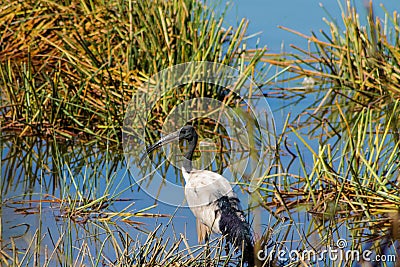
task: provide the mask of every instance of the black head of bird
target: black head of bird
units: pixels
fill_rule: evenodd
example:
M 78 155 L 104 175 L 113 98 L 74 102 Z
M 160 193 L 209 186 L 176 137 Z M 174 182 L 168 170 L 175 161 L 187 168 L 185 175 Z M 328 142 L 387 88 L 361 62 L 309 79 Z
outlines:
M 180 129 L 162 138 L 158 141 L 146 149 L 146 153 L 140 158 L 139 165 L 143 161 L 147 154 L 149 154 L 155 150 L 167 144 L 177 140 L 187 140 L 189 145 L 187 153 L 183 156 L 185 156 L 185 158 L 183 166 L 185 170 L 190 172 L 192 168 L 192 164 L 191 163 L 193 156 L 194 151 L 196 147 L 198 139 L 198 135 L 196 131 L 193 126 L 187 125 Z

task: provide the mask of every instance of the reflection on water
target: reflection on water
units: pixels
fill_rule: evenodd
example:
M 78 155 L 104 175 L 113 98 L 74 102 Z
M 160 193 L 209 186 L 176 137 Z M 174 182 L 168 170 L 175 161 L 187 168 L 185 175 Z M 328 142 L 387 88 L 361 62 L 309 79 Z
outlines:
M 16 253 L 26 262 L 44 261 L 49 258 L 53 261 L 61 263 L 73 262 L 78 253 L 93 253 L 102 247 L 103 236 L 114 231 L 122 225 L 129 226 L 134 229 L 143 223 L 131 218 L 147 205 L 143 202 L 136 206 L 137 188 L 131 183 L 124 166 L 124 162 L 120 154 L 91 146 L 75 145 L 69 142 L 64 142 L 57 140 L 44 141 L 37 138 L 8 138 L 4 137 L 1 141 L 2 146 L 1 183 L 1 239 L 2 251 L 11 257 Z M 151 215 L 149 211 L 139 214 L 145 217 Z M 81 252 L 78 248 L 85 248 Z
M 89 264 L 112 265 L 118 262 L 124 264 L 139 263 L 143 254 L 143 248 L 153 249 L 158 244 L 189 257 L 187 246 L 196 246 L 196 238 L 193 215 L 187 208 L 170 206 L 159 203 L 153 207 L 155 200 L 144 193 L 128 173 L 122 155 L 91 146 L 81 146 L 53 140 L 46 142 L 33 138 L 2 138 L 1 190 L 1 246 L 5 262 L 15 256 L 23 263 L 57 264 L 72 265 Z M 276 255 L 274 250 L 288 253 L 295 250 L 314 249 L 318 251 L 326 249 L 337 249 L 337 242 L 343 238 L 348 241 L 348 249 L 362 247 L 375 253 L 391 255 L 395 252 L 389 242 L 391 240 L 385 229 L 390 229 L 388 222 L 382 216 L 382 223 L 371 227 L 371 222 L 359 217 L 350 218 L 345 210 L 330 210 L 337 205 L 326 202 L 320 206 L 314 206 L 302 198 L 297 198 L 302 192 L 296 193 L 296 184 L 290 184 L 291 192 L 275 192 L 265 193 L 262 208 L 257 211 L 261 218 L 262 230 L 255 236 L 263 242 L 260 248 L 268 255 Z M 236 190 L 247 208 L 248 191 L 239 186 Z M 288 157 L 282 156 L 281 160 L 290 162 L 291 156 L 287 153 Z M 325 258 L 325 263 L 329 265 L 338 262 Z M 175 170 L 171 166 L 169 171 L 163 165 L 164 173 Z M 210 145 L 209 139 L 205 139 L 203 145 Z M 193 249 L 194 255 L 203 249 Z M 213 149 L 212 145 L 200 148 Z M 291 165 L 298 168 L 298 162 Z M 225 253 L 217 249 L 216 253 Z M 161 238 L 157 242 L 153 238 Z M 164 243 L 170 237 L 169 243 Z
M 10 260 L 16 256 L 21 262 L 31 264 L 35 262 L 70 265 L 78 262 L 83 263 L 96 259 L 107 265 L 120 260 L 122 252 L 126 249 L 130 251 L 123 260 L 134 260 L 141 248 L 141 244 L 145 244 L 149 234 L 162 225 L 158 232 L 162 236 L 175 240 L 174 236 L 183 234 L 190 247 L 196 245 L 194 218 L 189 209 L 181 207 L 170 206 L 160 203 L 143 192 L 127 170 L 123 156 L 108 149 L 74 144 L 58 140 L 50 140 L 44 141 L 34 137 L 12 138 L 2 137 L 1 142 L 2 146 L 1 165 L 1 241 L 2 251 Z M 173 177 L 177 171 L 173 166 L 160 168 L 162 172 Z M 200 149 L 214 149 L 203 145 Z M 169 194 L 175 195 L 174 191 Z

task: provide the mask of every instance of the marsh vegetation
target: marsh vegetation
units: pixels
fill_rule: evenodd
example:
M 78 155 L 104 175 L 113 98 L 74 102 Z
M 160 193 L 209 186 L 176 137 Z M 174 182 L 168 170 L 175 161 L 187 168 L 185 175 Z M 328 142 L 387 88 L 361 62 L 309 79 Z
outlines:
M 288 105 L 299 105 L 301 112 L 284 117 L 276 135 L 276 151 L 272 165 L 253 192 L 248 211 L 261 219 L 261 229 L 255 229 L 258 248 L 268 252 L 278 248 L 319 251 L 327 247 L 337 248 L 337 239 L 347 240 L 347 249 L 361 252 L 368 249 L 374 255 L 397 255 L 399 234 L 400 135 L 399 130 L 400 62 L 398 13 L 386 14 L 384 18 L 375 17 L 371 5 L 365 25 L 360 23 L 357 11 L 348 0 L 342 7 L 342 24 L 329 19 L 330 32 L 301 33 L 286 29 L 309 40 L 309 49 L 294 46 L 294 53 L 271 54 L 265 49 L 250 49 L 246 42 L 248 21 L 242 20 L 234 27 L 223 28 L 224 12 L 219 13 L 197 1 L 64 1 L 26 1 L 0 2 L 0 111 L 1 145 L 0 264 L 6 266 L 163 266 L 229 266 L 240 263 L 240 257 L 232 249 L 226 252 L 223 238 L 214 235 L 208 249 L 194 243 L 187 221 L 192 219 L 190 213 L 182 213 L 180 208 L 160 209 L 158 201 L 146 197 L 128 171 L 122 149 L 122 131 L 126 108 L 135 92 L 157 72 L 180 63 L 192 61 L 208 61 L 226 64 L 249 76 L 264 94 L 250 96 L 282 99 Z M 156 103 L 148 120 L 147 139 L 153 140 L 159 137 L 161 125 L 176 104 L 190 97 L 205 97 L 219 100 L 233 108 L 239 108 L 242 104 L 237 96 L 227 94 L 223 87 L 194 84 L 172 90 Z M 213 148 L 218 155 L 215 167 L 220 172 L 229 165 L 226 131 L 212 120 L 196 121 L 199 134 L 205 138 L 218 140 Z M 315 264 L 313 261 L 280 261 L 273 255 L 271 265 Z M 352 265 L 352 260 L 334 260 L 326 259 L 318 264 L 330 266 Z M 238 190 L 244 197 L 249 195 L 250 181 L 243 180 L 238 183 Z M 174 167 L 166 165 L 161 171 L 166 174 Z M 393 262 L 381 263 L 390 267 Z M 308 98 L 306 106 L 301 103 Z

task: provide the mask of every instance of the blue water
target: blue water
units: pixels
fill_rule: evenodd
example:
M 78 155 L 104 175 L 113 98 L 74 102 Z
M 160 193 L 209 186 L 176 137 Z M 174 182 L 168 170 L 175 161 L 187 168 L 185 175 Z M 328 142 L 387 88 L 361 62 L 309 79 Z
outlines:
M 328 32 L 329 28 L 322 18 L 328 16 L 319 3 L 330 12 L 331 16 L 341 25 L 341 11 L 336 1 L 329 0 L 319 1 L 303 1 L 285 0 L 281 1 L 263 0 L 250 0 L 246 1 L 234 0 L 228 9 L 225 26 L 237 25 L 241 18 L 246 17 L 250 22 L 248 33 L 261 33 L 248 41 L 248 48 L 261 47 L 266 46 L 271 53 L 288 52 L 293 51 L 291 44 L 307 49 L 308 45 L 307 41 L 300 37 L 278 28 L 278 24 L 309 35 L 312 30 L 318 34 L 320 29 Z M 21 235 L 24 231 L 24 222 L 30 222 L 33 230 L 40 225 L 45 229 L 52 229 L 57 228 L 59 233 L 64 227 L 65 221 L 55 222 L 53 216 L 57 211 L 57 207 L 53 209 L 50 205 L 45 206 L 40 219 L 37 215 L 19 215 L 14 212 L 15 204 L 8 207 L 3 207 L 2 214 L 3 239 L 7 240 L 11 237 Z M 104 176 L 99 179 L 100 188 L 106 188 L 107 177 L 113 176 L 111 186 L 115 192 L 125 191 L 117 196 L 121 199 L 134 199 L 135 204 L 126 211 L 134 212 L 154 204 L 154 199 L 150 197 L 142 190 L 138 190 L 137 186 L 132 184 L 133 179 L 129 176 L 124 165 L 120 165 L 117 171 L 111 174 L 106 174 L 107 164 L 103 168 Z M 165 235 L 171 237 L 173 233 L 183 233 L 188 239 L 189 245 L 197 245 L 197 240 L 194 216 L 188 208 L 183 208 L 157 203 L 156 207 L 148 212 L 158 214 L 174 214 L 174 218 Z M 278 134 L 282 130 L 283 124 L 289 112 L 294 117 L 309 103 L 314 99 L 306 99 L 298 106 L 289 106 L 281 99 L 267 99 L 274 114 Z M 136 218 L 130 218 L 147 223 L 142 228 L 151 231 L 160 224 L 168 224 L 169 218 L 148 219 Z M 19 196 L 23 193 L 22 187 L 18 185 L 9 190 L 7 195 L 3 196 L 3 200 Z M 128 202 L 117 201 L 109 209 L 114 212 L 127 208 Z M 390 11 L 400 7 L 395 1 L 383 0 L 385 7 Z M 378 3 L 374 1 L 375 15 L 384 18 L 384 13 Z M 248 202 L 248 196 L 238 191 L 239 196 L 245 208 Z M 262 223 L 268 224 L 270 216 L 265 210 L 262 214 Z M 311 165 L 311 153 L 305 149 L 301 152 Z M 129 226 L 122 223 L 124 229 L 131 231 L 131 236 L 136 236 L 136 230 Z M 77 226 L 75 235 L 79 236 L 85 232 L 85 227 Z M 364 1 L 356 1 L 361 14 L 365 12 L 363 6 Z M 301 143 L 296 137 L 291 135 L 288 143 Z M 69 184 L 72 182 L 66 167 L 64 174 Z M 52 243 L 48 236 L 43 241 L 50 247 Z M 34 192 L 41 192 L 42 188 L 37 184 L 34 188 Z M 77 180 L 85 178 L 86 173 L 76 175 Z M 29 243 L 25 238 L 21 238 L 16 241 Z M 102 197 L 102 191 L 96 192 L 96 197 Z M 293 166 L 294 170 L 300 171 L 300 166 Z M 317 148 L 318 144 L 314 143 L 312 147 Z M 51 179 L 51 176 L 47 176 L 43 179 Z M 4 165 L 2 165 L 2 175 L 4 172 Z M 20 227 L 12 227 L 19 223 Z M 298 219 L 303 220 L 305 215 Z M 2 156 L 8 151 L 4 150 Z M 73 186 L 71 188 L 73 194 Z
M 284 51 L 292 51 L 288 45 L 293 44 L 306 49 L 309 43 L 303 38 L 278 28 L 278 26 L 283 26 L 307 35 L 314 31 L 317 35 L 322 30 L 328 33 L 330 28 L 323 19 L 324 18 L 331 22 L 330 16 L 339 25 L 343 28 L 343 24 L 341 14 L 342 10 L 338 3 L 341 2 L 342 8 L 346 11 L 344 1 L 326 0 L 309 0 L 305 1 L 285 0 L 280 1 L 268 0 L 251 0 L 247 1 L 233 0 L 228 2 L 230 3 L 226 19 L 226 26 L 237 24 L 241 18 L 245 18 L 250 21 L 249 28 L 249 33 L 261 33 L 249 43 L 262 47 L 266 46 L 271 53 L 278 53 Z M 375 16 L 384 19 L 385 15 L 384 11 L 380 6 L 381 2 L 391 15 L 394 10 L 399 9 L 400 5 L 397 1 L 387 0 L 373 1 Z M 367 12 L 364 5 L 370 1 L 357 0 L 350 2 L 354 3 L 360 15 L 361 23 L 365 22 L 365 16 Z

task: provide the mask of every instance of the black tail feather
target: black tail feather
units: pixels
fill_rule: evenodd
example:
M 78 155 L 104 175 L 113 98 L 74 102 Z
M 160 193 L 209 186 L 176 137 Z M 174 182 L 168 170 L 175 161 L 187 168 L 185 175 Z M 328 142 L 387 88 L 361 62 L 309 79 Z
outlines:
M 229 199 L 226 195 L 217 200 L 220 212 L 220 216 L 219 227 L 222 233 L 222 234 L 226 236 L 228 242 L 232 244 L 237 248 L 242 249 L 242 254 L 244 261 L 248 263 L 249 267 L 254 265 L 254 249 L 252 235 L 251 231 L 250 226 L 245 219 L 242 211 L 238 209 L 238 199 Z

